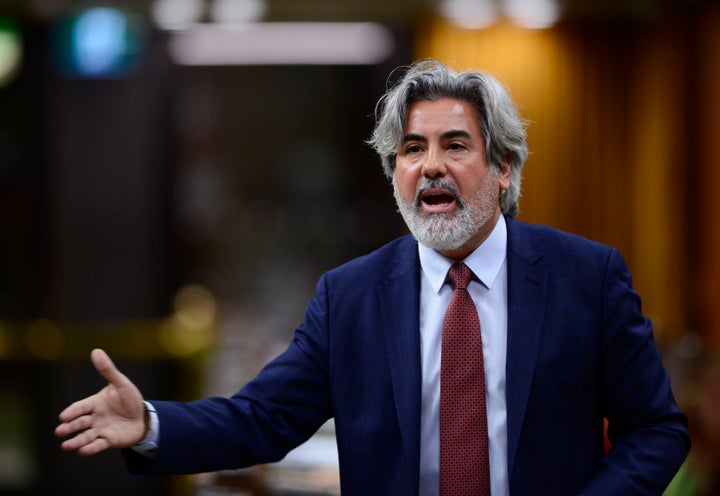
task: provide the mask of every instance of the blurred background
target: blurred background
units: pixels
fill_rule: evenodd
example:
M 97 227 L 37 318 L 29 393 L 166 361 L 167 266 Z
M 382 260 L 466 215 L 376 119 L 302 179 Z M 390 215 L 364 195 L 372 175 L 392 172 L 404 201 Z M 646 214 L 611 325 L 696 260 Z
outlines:
M 103 387 L 89 363 L 90 349 L 103 346 L 148 398 L 190 400 L 206 395 L 231 395 L 287 344 L 321 273 L 406 232 L 377 159 L 364 142 L 372 132 L 374 104 L 384 91 L 395 67 L 432 56 L 458 69 L 474 68 L 491 72 L 507 85 L 529 124 L 530 157 L 526 165 L 519 218 L 572 231 L 619 248 L 629 264 L 672 378 L 675 395 L 691 419 L 692 453 L 667 495 L 720 495 L 720 313 L 720 146 L 720 4 L 709 0 L 95 0 L 0 0 L 0 494 L 96 495 L 339 494 L 332 422 L 280 464 L 218 474 L 140 479 L 128 476 L 117 451 L 86 459 L 62 453 L 52 431 L 64 406 Z

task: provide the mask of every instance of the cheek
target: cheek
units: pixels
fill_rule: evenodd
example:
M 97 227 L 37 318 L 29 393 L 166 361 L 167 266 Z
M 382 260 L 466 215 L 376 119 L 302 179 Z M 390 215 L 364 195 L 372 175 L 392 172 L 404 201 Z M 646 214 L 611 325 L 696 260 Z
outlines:
M 396 196 L 398 195 L 407 200 L 414 200 L 416 192 L 417 178 L 418 175 L 413 173 L 412 170 L 398 166 L 393 179 L 393 185 Z

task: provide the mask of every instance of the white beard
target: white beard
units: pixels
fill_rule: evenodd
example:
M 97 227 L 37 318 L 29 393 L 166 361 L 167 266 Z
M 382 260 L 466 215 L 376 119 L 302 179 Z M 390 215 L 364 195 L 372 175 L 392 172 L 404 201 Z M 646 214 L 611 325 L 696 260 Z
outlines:
M 471 198 L 466 202 L 460 198 L 453 182 L 439 180 L 427 180 L 418 190 L 413 200 L 408 200 L 402 197 L 397 187 L 395 176 L 393 176 L 394 195 L 399 211 L 410 231 L 419 243 L 440 252 L 453 251 L 462 247 L 492 219 L 498 206 L 498 196 L 497 181 L 490 180 L 497 175 L 492 170 L 487 173 L 480 186 L 473 194 Z M 456 199 L 457 207 L 454 212 L 432 213 L 425 212 L 422 208 L 420 199 L 422 192 L 430 188 L 441 188 L 453 193 Z

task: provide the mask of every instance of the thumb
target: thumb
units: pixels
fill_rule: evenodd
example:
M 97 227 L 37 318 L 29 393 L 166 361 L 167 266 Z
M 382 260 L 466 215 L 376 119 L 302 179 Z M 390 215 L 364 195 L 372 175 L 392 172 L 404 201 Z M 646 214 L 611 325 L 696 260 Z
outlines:
M 113 362 L 104 350 L 100 349 L 94 349 L 91 353 L 91 359 L 95 368 L 101 376 L 111 384 L 119 385 L 128 380 L 116 367 Z

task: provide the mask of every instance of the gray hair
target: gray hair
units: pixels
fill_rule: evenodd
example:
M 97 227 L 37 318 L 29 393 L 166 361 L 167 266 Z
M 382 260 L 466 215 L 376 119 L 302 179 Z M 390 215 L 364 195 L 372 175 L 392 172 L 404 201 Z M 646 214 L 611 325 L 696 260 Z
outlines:
M 509 163 L 511 171 L 510 186 L 501 196 L 501 205 L 503 212 L 509 215 L 517 215 L 523 166 L 528 154 L 525 125 L 507 91 L 498 80 L 486 73 L 470 71 L 457 73 L 437 61 L 429 59 L 413 63 L 399 81 L 382 96 L 376 107 L 376 125 L 368 143 L 380 156 L 385 175 L 391 179 L 395 171 L 395 157 L 401 145 L 409 107 L 414 102 L 426 100 L 434 101 L 441 98 L 451 98 L 469 102 L 477 110 L 486 148 L 486 159 L 490 167 L 499 172 L 505 162 Z

